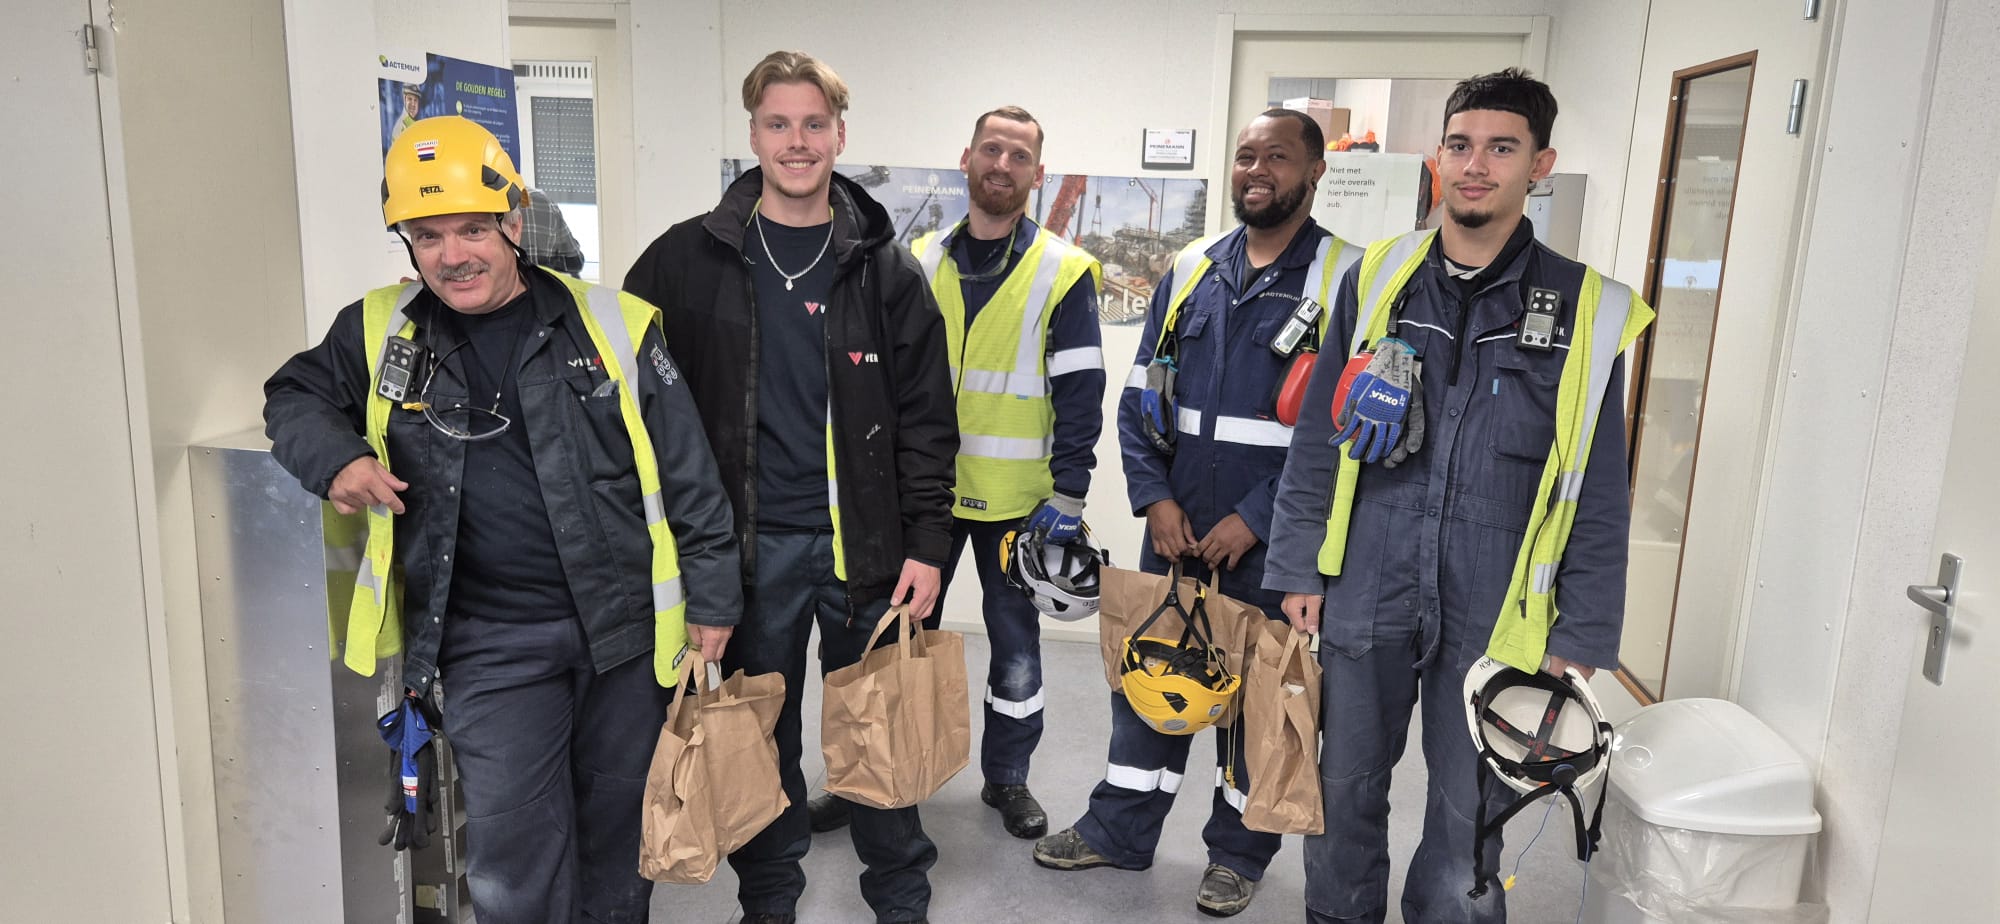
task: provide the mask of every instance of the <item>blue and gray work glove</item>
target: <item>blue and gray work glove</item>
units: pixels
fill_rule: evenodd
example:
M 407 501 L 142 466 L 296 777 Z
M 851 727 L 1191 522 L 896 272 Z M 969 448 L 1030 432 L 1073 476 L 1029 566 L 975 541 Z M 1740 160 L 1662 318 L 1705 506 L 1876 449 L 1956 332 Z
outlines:
M 378 719 L 378 730 L 391 751 L 389 792 L 385 810 L 389 816 L 387 825 L 377 841 L 401 851 L 406 848 L 425 849 L 429 844 L 429 834 L 436 829 L 435 804 L 436 753 L 434 723 L 422 701 L 412 692 L 407 692 L 398 707 Z
M 1047 544 L 1062 545 L 1069 543 L 1078 535 L 1085 503 L 1084 499 L 1070 496 L 1058 492 L 1043 502 L 1030 515 L 1026 524 L 1028 530 L 1042 532 Z
M 1421 448 L 1425 431 L 1419 368 L 1414 348 L 1398 338 L 1385 338 L 1374 345 L 1374 356 L 1365 370 L 1355 379 L 1334 422 L 1340 431 L 1329 441 L 1336 446 L 1350 442 L 1348 456 L 1364 463 L 1382 462 L 1387 467 L 1393 467 Z

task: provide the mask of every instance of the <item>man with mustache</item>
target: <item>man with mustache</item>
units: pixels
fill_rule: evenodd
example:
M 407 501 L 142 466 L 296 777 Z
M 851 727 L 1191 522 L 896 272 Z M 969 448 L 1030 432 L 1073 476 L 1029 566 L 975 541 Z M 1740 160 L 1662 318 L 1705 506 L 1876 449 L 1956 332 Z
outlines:
M 664 345 L 655 308 L 633 297 L 534 267 L 519 245 L 526 188 L 498 140 L 476 123 L 449 115 L 416 121 L 390 146 L 381 190 L 385 222 L 402 236 L 421 281 L 384 287 L 342 310 L 322 343 L 293 357 L 266 383 L 265 417 L 275 460 L 344 515 L 367 510 L 367 553 L 345 621 L 345 661 L 364 675 L 400 648 L 408 697 L 429 704 L 439 684 L 450 689 L 441 718 L 457 765 L 466 816 L 467 874 L 476 915 L 485 924 L 645 921 L 652 884 L 637 874 L 643 785 L 679 665 L 690 643 L 711 659 L 721 657 L 742 605 L 731 513 L 689 390 Z M 395 845 L 426 840 L 418 811 Z
M 806 883 L 802 863 L 811 835 L 801 767 L 801 718 L 808 640 L 817 622 L 821 673 L 859 661 L 871 630 L 892 603 L 908 603 L 916 619 L 930 615 L 951 550 L 953 467 L 958 441 L 943 324 L 917 262 L 897 241 L 888 211 L 832 168 L 844 145 L 848 87 L 829 66 L 799 51 L 766 55 L 743 80 L 742 99 L 759 165 L 734 181 L 714 210 L 674 226 L 650 246 L 628 274 L 627 287 L 662 306 L 668 340 L 682 350 L 687 375 L 736 512 L 748 609 L 724 662 L 727 669 L 784 674 L 787 694 L 775 733 L 788 808 L 732 857 L 746 924 L 790 923 Z M 922 921 L 927 913 L 936 849 L 923 831 L 917 807 L 889 810 L 852 807 L 853 844 L 864 865 L 860 889 L 881 923 Z
M 1046 833 L 1046 814 L 1026 785 L 1031 756 L 1044 728 L 1038 610 L 1021 590 L 1009 586 L 1001 564 L 1001 544 L 1015 529 L 1039 530 L 1049 544 L 1067 544 L 1077 537 L 1101 424 L 1104 374 L 1097 314 L 1099 263 L 1025 216 L 1029 196 L 1042 183 L 1042 127 L 1025 109 L 1008 105 L 981 115 L 961 160 L 972 200 L 967 218 L 954 227 L 912 242 L 941 308 L 955 368 L 960 436 L 949 576 L 969 542 L 983 587 L 983 613 L 991 647 L 980 763 L 985 779 L 981 799 L 1000 812 L 1005 830 L 1017 837 L 1036 838 Z M 829 830 L 847 823 L 848 802 L 822 793 L 811 802 L 814 830 Z
M 1262 589 L 1273 496 L 1292 433 L 1277 417 L 1273 396 L 1298 352 L 1277 338 L 1291 320 L 1307 317 L 1315 330 L 1338 277 L 1361 252 L 1320 227 L 1309 215 L 1317 182 L 1325 170 L 1323 133 L 1310 116 L 1275 108 L 1254 118 L 1237 136 L 1229 191 L 1239 228 L 1187 245 L 1155 290 L 1138 353 L 1118 409 L 1120 443 L 1132 510 L 1146 518 L 1150 541 L 1140 549 L 1140 568 L 1161 575 L 1179 558 L 1196 577 L 1219 572 L 1220 591 L 1281 619 L 1277 596 Z M 1091 794 L 1088 811 L 1074 826 L 1044 838 L 1034 848 L 1038 864 L 1063 871 L 1106 866 L 1138 870 L 1150 866 L 1166 814 L 1183 779 L 1191 737 L 1158 733 L 1135 713 L 1123 694 L 1113 692 L 1108 772 Z M 1245 828 L 1241 814 L 1249 786 L 1241 736 L 1217 731 L 1218 775 L 1204 837 L 1210 859 L 1195 899 L 1199 910 L 1215 916 L 1233 915 L 1245 909 L 1282 838 Z M 1179 370 L 1163 419 L 1147 422 L 1147 368 L 1170 356 Z
M 1497 831 L 1484 848 L 1489 867 L 1474 871 L 1479 819 L 1492 819 L 1515 794 L 1488 781 L 1467 727 L 1466 675 L 1483 655 L 1530 674 L 1615 665 L 1625 598 L 1629 505 L 1623 415 L 1623 353 L 1653 314 L 1628 288 L 1537 243 L 1523 210 L 1531 184 L 1551 172 L 1557 153 L 1549 146 L 1557 105 L 1547 85 L 1511 69 L 1464 80 L 1447 100 L 1438 160 L 1446 216 L 1442 227 L 1376 242 L 1339 287 L 1328 350 L 1371 348 L 1370 369 L 1346 386 L 1338 363 L 1322 362 L 1312 376 L 1278 493 L 1265 586 L 1284 595 L 1282 607 L 1297 632 L 1322 631 L 1323 709 L 1321 774 L 1327 830 L 1306 839 L 1307 917 L 1312 922 L 1382 922 L 1387 914 L 1389 785 L 1419 701 L 1428 791 L 1422 834 L 1401 894 L 1402 919 L 1411 922 L 1503 922 L 1505 892 L 1490 866 L 1501 850 Z M 1375 360 L 1388 354 L 1420 359 L 1420 374 L 1406 384 L 1392 368 L 1377 377 Z

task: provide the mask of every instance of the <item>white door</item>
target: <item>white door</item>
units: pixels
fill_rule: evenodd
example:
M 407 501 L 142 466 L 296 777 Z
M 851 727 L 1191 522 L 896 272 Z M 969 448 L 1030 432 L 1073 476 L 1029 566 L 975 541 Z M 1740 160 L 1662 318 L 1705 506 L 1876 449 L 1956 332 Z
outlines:
M 1948 552 L 1964 559 L 1950 635 L 1942 640 L 1945 658 L 1942 686 L 1922 677 L 1923 650 L 1911 664 L 1887 819 L 1883 830 L 1869 921 L 1987 922 L 2000 920 L 2000 792 L 2000 728 L 1995 725 L 1995 708 L 2000 702 L 2000 529 L 2000 486 L 1992 477 L 1993 458 L 2000 455 L 2000 420 L 1993 412 L 1994 395 L 2000 395 L 2000 364 L 1982 360 L 2000 350 L 2000 198 L 1996 200 L 1984 271 L 1977 293 L 1936 528 L 1932 561 Z M 1918 632 L 1929 642 L 1929 614 L 1914 604 L 1882 633 L 1896 645 Z M 1935 572 L 1910 575 L 1911 584 L 1936 584 Z
M 0 344 L 0 427 L 10 450 L 0 455 L 0 616 L 9 655 L 1 690 L 0 740 L 9 743 L 0 770 L 0 921 L 162 921 L 170 918 L 167 845 L 141 556 L 138 481 L 151 482 L 150 468 L 134 473 L 146 430 L 135 425 L 132 346 L 123 329 L 116 288 L 97 80 L 86 69 L 81 29 L 93 19 L 89 0 L 10 4 L 1 34 L 0 157 L 8 178 L 6 219 L 0 222 L 0 250 L 12 268 L 3 312 L 10 334 Z

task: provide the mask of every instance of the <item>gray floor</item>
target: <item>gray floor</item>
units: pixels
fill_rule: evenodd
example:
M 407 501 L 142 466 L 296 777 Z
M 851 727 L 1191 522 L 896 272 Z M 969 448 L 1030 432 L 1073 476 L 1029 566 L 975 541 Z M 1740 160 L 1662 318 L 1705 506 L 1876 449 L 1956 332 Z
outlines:
M 941 860 L 932 872 L 934 923 L 995 922 L 1205 921 L 1192 900 L 1207 858 L 1200 837 L 1210 799 L 1214 749 L 1207 733 L 1194 744 L 1182 795 L 1168 820 L 1154 866 L 1143 873 L 1101 869 L 1065 873 L 1042 869 L 1032 862 L 1030 842 L 1012 838 L 1000 828 L 997 813 L 980 803 L 977 758 L 986 645 L 984 636 L 968 635 L 966 648 L 971 670 L 974 761 L 922 807 L 926 831 L 938 845 Z M 1044 643 L 1047 728 L 1033 764 L 1030 784 L 1050 814 L 1052 829 L 1064 827 L 1083 813 L 1089 792 L 1103 774 L 1109 725 L 1108 694 L 1096 646 L 1074 642 Z M 1576 919 L 1584 875 L 1575 858 L 1567 809 L 1548 815 L 1547 829 L 1520 865 L 1517 885 L 1508 895 L 1510 919 L 1518 924 L 1566 924 Z M 799 924 L 864 924 L 874 921 L 855 884 L 861 869 L 844 830 L 817 835 L 804 863 L 809 883 L 799 907 Z M 737 920 L 736 879 L 725 862 L 711 882 L 697 886 L 662 884 L 655 889 L 652 920 L 658 924 L 726 924 Z M 1395 772 L 1392 799 L 1390 921 L 1402 921 L 1394 906 L 1422 818 L 1425 773 L 1412 730 L 1410 747 Z M 1304 883 L 1299 838 L 1289 836 L 1240 921 L 1302 921 Z M 805 774 L 815 792 L 824 775 L 818 748 L 819 687 L 809 682 L 805 707 Z M 1532 806 L 1510 823 L 1501 869 L 1506 876 L 1544 819 L 1544 810 Z

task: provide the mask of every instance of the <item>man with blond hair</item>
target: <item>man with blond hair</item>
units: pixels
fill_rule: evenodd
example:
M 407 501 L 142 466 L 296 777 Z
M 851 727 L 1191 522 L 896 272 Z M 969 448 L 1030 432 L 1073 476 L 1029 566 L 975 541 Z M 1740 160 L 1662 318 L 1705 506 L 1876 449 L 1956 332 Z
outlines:
M 801 861 L 811 843 L 801 756 L 801 704 L 809 635 L 818 622 L 822 673 L 859 661 L 875 622 L 892 603 L 907 603 L 916 619 L 928 616 L 939 595 L 941 569 L 951 552 L 953 469 L 958 440 L 943 324 L 915 258 L 897 244 L 890 216 L 861 187 L 832 171 L 844 143 L 848 89 L 831 68 L 804 53 L 781 51 L 765 56 L 743 80 L 742 97 L 759 166 L 735 180 L 714 210 L 669 228 L 638 260 L 625 281 L 629 290 L 660 306 L 717 458 L 736 516 L 747 600 L 742 622 L 724 657 L 724 669 L 783 673 L 788 691 L 776 730 L 783 787 L 791 804 L 767 829 L 731 856 L 746 924 L 791 923 L 806 882 Z M 855 806 L 852 824 L 863 895 L 883 924 L 926 920 L 936 848 L 924 833 L 915 806 L 891 811 Z

